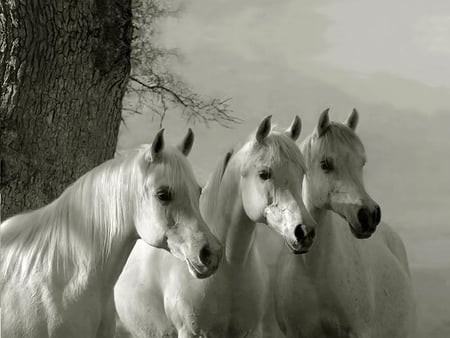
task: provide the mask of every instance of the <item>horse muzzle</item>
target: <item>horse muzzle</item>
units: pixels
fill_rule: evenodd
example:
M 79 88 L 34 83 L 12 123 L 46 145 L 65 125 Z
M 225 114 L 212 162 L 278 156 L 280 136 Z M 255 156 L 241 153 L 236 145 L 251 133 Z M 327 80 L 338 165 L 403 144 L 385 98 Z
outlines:
M 313 244 L 313 240 L 315 236 L 315 232 L 314 228 L 309 228 L 302 224 L 300 224 L 295 227 L 294 231 L 295 239 L 291 240 L 285 237 L 285 242 L 288 247 L 292 253 L 296 254 L 300 254 L 307 253 L 312 245 Z
M 205 245 L 199 252 L 198 256 L 195 260 L 195 263 L 193 260 L 186 258 L 186 262 L 189 270 L 191 274 L 195 277 L 199 279 L 203 279 L 208 277 L 217 271 L 222 257 L 222 251 L 223 251 L 221 246 L 216 250 L 213 251 L 209 246 L 210 245 Z
M 381 208 L 376 204 L 372 211 L 366 207 L 361 207 L 357 212 L 357 226 L 349 222 L 350 228 L 354 236 L 359 239 L 366 239 L 370 237 L 376 231 L 377 227 L 381 220 Z

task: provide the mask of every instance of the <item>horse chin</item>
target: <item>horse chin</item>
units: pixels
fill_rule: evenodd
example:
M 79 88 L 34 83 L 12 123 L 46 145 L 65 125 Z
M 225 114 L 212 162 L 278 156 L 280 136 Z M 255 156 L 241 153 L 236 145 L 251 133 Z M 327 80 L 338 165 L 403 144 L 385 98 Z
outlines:
M 205 271 L 201 271 L 201 268 L 193 263 L 188 259 L 186 257 L 186 263 L 188 267 L 189 272 L 196 278 L 199 279 L 203 279 L 207 278 L 213 274 L 216 270 L 217 269 L 213 269 L 209 270 L 205 268 Z
M 292 253 L 296 255 L 308 253 L 308 249 L 304 248 L 297 248 L 297 249 L 292 246 L 289 242 L 289 241 L 285 239 L 285 243 L 286 245 Z
M 355 238 L 360 239 L 366 239 L 370 238 L 373 233 L 374 232 L 366 232 L 359 230 L 357 230 L 358 228 L 351 224 L 353 223 L 349 220 L 349 218 L 344 215 L 340 214 L 342 218 L 344 218 L 346 222 L 347 222 L 352 233 Z
M 373 233 L 374 232 L 363 232 L 355 230 L 353 226 L 349 224 L 350 229 L 355 238 L 360 239 L 366 239 L 370 238 Z

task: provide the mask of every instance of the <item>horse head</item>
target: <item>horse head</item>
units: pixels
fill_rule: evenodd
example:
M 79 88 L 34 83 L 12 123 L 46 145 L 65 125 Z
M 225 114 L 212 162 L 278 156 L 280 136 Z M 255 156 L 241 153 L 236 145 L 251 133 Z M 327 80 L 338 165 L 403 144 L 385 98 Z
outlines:
M 312 135 L 308 137 L 302 145 L 302 151 L 305 157 L 308 170 L 305 181 L 306 189 L 308 195 L 306 198 L 313 207 L 332 210 L 341 216 L 347 221 L 354 236 L 358 238 L 369 238 L 375 230 L 381 219 L 381 210 L 379 206 L 366 191 L 363 180 L 363 168 L 366 162 L 366 157 L 363 144 L 355 132 L 358 121 L 358 112 L 354 109 L 345 122 L 341 123 L 330 122 L 327 109 L 321 114 L 317 125 Z
M 222 246 L 206 225 L 199 212 L 199 198 L 201 190 L 195 178 L 190 164 L 187 158 L 193 144 L 194 136 L 190 128 L 185 138 L 177 147 L 166 146 L 164 141 L 163 130 L 159 131 L 151 145 L 142 152 L 141 163 L 144 174 L 144 193 L 138 204 L 135 223 L 138 234 L 146 243 L 152 246 L 165 249 L 178 258 L 185 261 L 191 274 L 198 278 L 204 278 L 209 276 L 217 270 L 222 254 Z

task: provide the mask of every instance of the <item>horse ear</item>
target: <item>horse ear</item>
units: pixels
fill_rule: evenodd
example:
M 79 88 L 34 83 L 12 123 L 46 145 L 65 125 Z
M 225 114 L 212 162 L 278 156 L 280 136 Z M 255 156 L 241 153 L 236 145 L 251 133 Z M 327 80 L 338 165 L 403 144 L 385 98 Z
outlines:
M 265 118 L 264 118 L 260 124 L 256 133 L 256 140 L 259 142 L 257 143 L 262 143 L 265 141 L 264 140 L 270 132 L 271 128 L 271 115 L 270 115 Z
M 164 147 L 164 129 L 160 129 L 162 130 L 159 130 L 154 139 L 151 145 L 151 149 L 145 155 L 145 159 L 147 162 L 151 162 L 155 160 L 159 155 L 162 151 Z
M 302 125 L 301 119 L 296 115 L 293 121 L 290 126 L 286 131 L 287 135 L 289 136 L 295 141 L 297 140 L 299 136 L 301 131 Z
M 224 174 L 228 164 L 233 154 L 233 150 L 231 150 L 226 153 L 223 164 L 222 171 L 220 178 L 221 180 Z
M 329 114 L 329 108 L 328 108 L 322 112 L 319 118 L 318 124 L 317 124 L 316 128 L 316 132 L 319 137 L 321 137 L 326 131 L 330 125 L 329 117 L 328 112 Z
M 224 160 L 224 168 L 225 170 L 228 164 L 230 159 L 231 159 L 233 152 L 233 150 L 231 150 L 227 152 Z
M 185 137 L 181 143 L 177 146 L 180 151 L 186 156 L 189 154 L 192 148 L 194 140 L 194 134 L 191 128 L 189 128 L 187 133 Z
M 344 123 L 345 124 L 350 128 L 353 130 L 355 130 L 357 126 L 359 120 L 359 116 L 358 112 L 355 107 Z

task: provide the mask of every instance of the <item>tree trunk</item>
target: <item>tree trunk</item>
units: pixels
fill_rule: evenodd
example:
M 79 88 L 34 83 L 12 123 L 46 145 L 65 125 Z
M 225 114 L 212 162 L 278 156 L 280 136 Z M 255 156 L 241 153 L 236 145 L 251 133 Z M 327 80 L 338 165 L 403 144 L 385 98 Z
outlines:
M 121 118 L 122 101 L 130 69 L 131 15 L 131 0 L 0 0 L 0 62 L 1 100 L 0 104 L 1 140 L 1 199 L 3 219 L 24 210 L 40 207 L 52 201 L 74 180 L 100 163 L 114 155 Z

